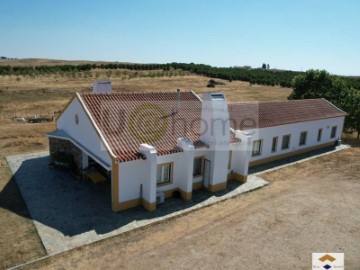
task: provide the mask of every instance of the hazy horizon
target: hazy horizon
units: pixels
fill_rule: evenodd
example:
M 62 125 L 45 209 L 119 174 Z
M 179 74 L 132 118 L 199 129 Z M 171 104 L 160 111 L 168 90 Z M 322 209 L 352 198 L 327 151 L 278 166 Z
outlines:
M 66 0 L 58 2 L 46 1 L 4 0 L 2 4 L 2 15 L 0 19 L 0 33 L 3 38 L 0 55 L 15 58 L 42 58 L 46 59 L 149 63 L 166 63 L 177 62 L 205 64 L 222 67 L 250 65 L 254 68 L 260 67 L 262 63 L 270 64 L 270 68 L 299 71 L 305 71 L 309 69 L 324 69 L 334 74 L 360 76 L 360 57 L 357 51 L 360 46 L 360 39 L 358 32 L 360 21 L 357 14 L 360 9 L 360 1 L 351 0 L 343 1 L 307 0 L 300 2 L 282 0 L 249 2 L 245 1 L 177 1 L 171 2 L 163 0 L 148 2 L 137 0 L 129 2 L 111 1 L 75 1 Z

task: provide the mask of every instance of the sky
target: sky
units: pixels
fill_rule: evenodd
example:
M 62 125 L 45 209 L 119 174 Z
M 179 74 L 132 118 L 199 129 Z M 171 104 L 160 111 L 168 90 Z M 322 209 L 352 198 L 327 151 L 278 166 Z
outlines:
M 360 0 L 354 0 L 225 0 L 219 1 L 205 0 L 74 0 L 0 0 L 0 56 L 20 58 L 43 58 L 73 60 L 95 60 L 144 63 L 193 62 L 225 67 L 249 65 L 257 68 L 266 62 L 272 68 L 295 70 L 325 69 L 331 73 L 342 75 L 360 75 Z

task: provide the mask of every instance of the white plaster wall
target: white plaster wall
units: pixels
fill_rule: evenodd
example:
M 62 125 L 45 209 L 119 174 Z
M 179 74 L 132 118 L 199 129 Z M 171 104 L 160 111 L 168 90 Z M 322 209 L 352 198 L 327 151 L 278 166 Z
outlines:
M 146 160 L 139 159 L 139 160 L 130 161 L 122 163 L 119 163 L 119 202 L 122 202 L 134 199 L 141 198 L 141 184 L 144 189 L 144 183 L 149 180 L 147 166 L 145 166 Z
M 311 121 L 278 126 L 259 129 L 253 134 L 257 134 L 252 138 L 253 142 L 254 140 L 263 139 L 262 151 L 261 155 L 251 157 L 251 161 L 262 159 L 278 155 L 288 153 L 294 151 L 330 142 L 334 142 L 340 138 L 343 129 L 344 117 L 340 117 L 336 118 L 326 119 L 321 120 Z M 288 149 L 281 150 L 282 139 L 283 135 L 286 135 L 291 133 L 290 146 Z M 307 130 L 307 140 L 305 145 L 299 147 L 300 133 Z M 278 136 L 278 140 L 277 151 L 273 153 L 271 152 L 272 142 L 273 137 L 275 137 Z M 337 126 L 337 132 L 335 137 L 331 139 L 330 137 L 331 131 L 332 126 Z M 321 141 L 317 142 L 318 130 L 322 127 L 322 136 Z M 247 132 L 251 133 L 251 130 Z
M 187 179 L 187 175 L 185 171 L 184 173 L 183 163 L 181 159 L 184 158 L 184 153 L 180 152 L 178 153 L 174 153 L 174 154 L 158 156 L 157 159 L 157 164 L 161 164 L 166 163 L 173 162 L 173 180 L 172 184 L 165 185 L 163 186 L 157 187 L 157 191 L 164 191 L 176 188 L 179 188 L 185 185 L 186 185 Z
M 138 160 L 121 163 L 119 165 L 119 202 L 123 202 L 129 200 L 140 198 L 141 183 L 144 186 L 145 181 L 148 181 L 148 172 L 145 165 L 146 160 Z M 180 188 L 185 185 L 186 177 L 186 173 L 182 167 L 183 163 L 181 160 L 185 154 L 181 152 L 177 153 L 168 155 L 157 156 L 157 164 L 161 164 L 166 163 L 173 162 L 173 179 L 172 184 L 165 185 L 157 187 L 157 191 L 164 191 L 176 188 Z
M 255 157 L 251 157 L 251 161 L 285 153 L 304 148 L 335 141 L 341 136 L 344 118 L 338 118 L 328 119 L 294 124 L 260 129 L 258 130 L 259 138 L 263 140 L 262 155 Z M 146 160 L 137 160 L 129 162 L 120 163 L 119 172 L 119 202 L 140 198 L 140 186 L 148 180 L 148 171 L 145 165 Z M 173 180 L 172 184 L 157 187 L 157 191 L 164 191 L 176 188 L 181 188 L 187 180 L 187 172 L 184 171 L 183 164 L 183 159 L 186 158 L 183 152 L 173 154 L 157 156 L 157 164 L 173 162 Z M 229 146 L 233 151 L 230 171 L 232 170 L 243 175 L 247 175 L 247 170 L 239 170 L 244 162 L 243 155 L 250 154 L 245 144 L 243 148 L 240 143 L 234 143 Z M 208 149 L 194 149 L 194 157 L 204 156 L 204 158 L 211 159 L 213 153 Z M 282 135 L 291 134 L 290 148 L 286 150 L 281 150 Z M 223 166 L 227 171 L 228 165 L 228 152 L 224 151 L 224 158 L 217 161 L 216 166 Z M 299 146 L 300 131 L 308 131 L 307 142 L 305 146 Z M 272 137 L 279 136 L 277 152 L 271 154 Z M 338 126 L 336 137 L 330 140 L 331 126 Z M 317 136 L 319 127 L 323 129 L 322 139 L 317 143 Z M 202 181 L 202 177 L 197 178 L 193 178 L 193 183 Z M 258 139 L 256 136 L 252 140 Z M 212 166 L 216 165 L 212 161 Z
M 251 149 L 252 145 L 251 137 L 248 133 L 241 131 L 236 131 L 235 135 L 237 139 L 241 139 L 240 140 L 239 142 L 235 142 L 230 144 L 230 149 L 232 150 L 231 163 L 230 169 L 229 172 L 234 172 L 243 176 L 247 176 L 248 174 L 248 169 L 251 156 Z
M 92 153 L 102 161 L 111 167 L 111 159 L 94 128 L 91 123 L 77 98 L 76 97 L 66 109 L 57 121 L 57 129 L 65 131 L 69 135 L 77 142 Z M 75 119 L 76 114 L 78 115 L 79 121 L 78 125 L 76 124 Z

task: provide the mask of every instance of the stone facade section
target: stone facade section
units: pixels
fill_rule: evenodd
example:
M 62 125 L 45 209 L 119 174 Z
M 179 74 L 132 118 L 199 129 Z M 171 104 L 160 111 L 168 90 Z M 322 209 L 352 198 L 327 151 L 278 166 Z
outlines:
M 59 153 L 73 154 L 74 159 L 80 173 L 82 166 L 82 150 L 75 146 L 74 144 L 67 140 L 65 140 L 54 138 L 49 138 L 49 142 L 50 154 L 51 158 L 53 158 Z

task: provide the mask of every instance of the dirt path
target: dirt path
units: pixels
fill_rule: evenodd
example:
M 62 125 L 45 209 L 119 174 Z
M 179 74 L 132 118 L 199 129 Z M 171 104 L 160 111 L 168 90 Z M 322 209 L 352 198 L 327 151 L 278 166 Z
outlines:
M 360 247 L 360 148 L 346 150 L 264 175 L 272 184 L 264 188 L 170 221 L 134 232 L 109 239 L 59 255 L 29 266 L 28 269 L 75 269 L 171 269 L 175 268 L 192 269 L 310 269 L 312 252 L 345 252 L 346 269 L 358 269 L 360 261 L 359 253 Z

